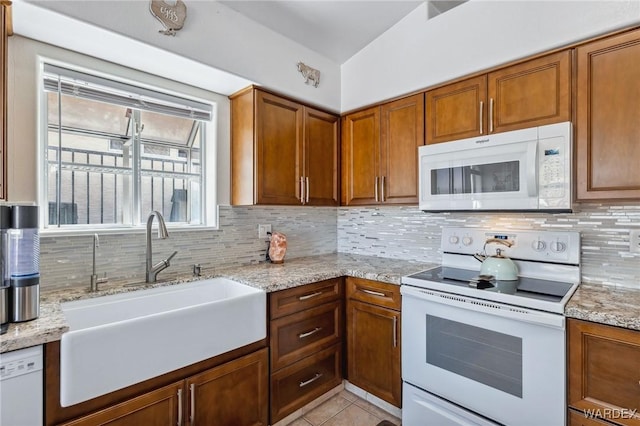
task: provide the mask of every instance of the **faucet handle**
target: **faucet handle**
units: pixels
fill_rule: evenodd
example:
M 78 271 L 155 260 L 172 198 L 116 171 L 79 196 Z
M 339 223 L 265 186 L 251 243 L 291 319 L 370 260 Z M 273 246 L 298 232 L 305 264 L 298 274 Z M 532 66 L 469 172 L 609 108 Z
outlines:
M 171 260 L 178 252 L 179 251 L 175 251 L 164 261 L 167 263 L 167 267 L 168 266 Z

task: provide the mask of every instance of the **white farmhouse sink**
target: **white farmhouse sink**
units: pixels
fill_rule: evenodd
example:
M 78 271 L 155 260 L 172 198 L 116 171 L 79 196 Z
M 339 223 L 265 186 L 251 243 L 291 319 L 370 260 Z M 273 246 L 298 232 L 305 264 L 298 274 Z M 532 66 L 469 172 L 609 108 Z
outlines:
M 232 350 L 266 337 L 266 294 L 262 291 L 225 278 L 216 278 L 194 282 L 64 303 L 62 309 L 71 329 L 61 336 L 61 405 L 66 407 L 157 376 Z

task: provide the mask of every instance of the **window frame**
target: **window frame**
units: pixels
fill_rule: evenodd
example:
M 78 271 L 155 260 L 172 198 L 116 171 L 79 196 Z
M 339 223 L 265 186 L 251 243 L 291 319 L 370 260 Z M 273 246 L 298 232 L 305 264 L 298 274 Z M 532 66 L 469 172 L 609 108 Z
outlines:
M 67 235 L 91 235 L 97 231 L 105 234 L 136 233 L 145 231 L 146 219 L 139 214 L 142 200 L 138 192 L 137 199 L 132 198 L 134 205 L 131 211 L 132 218 L 131 223 L 103 224 L 48 225 L 48 163 L 47 159 L 48 139 L 47 93 L 44 87 L 44 66 L 48 64 L 138 87 L 210 105 L 211 109 L 211 121 L 201 120 L 200 130 L 202 134 L 201 145 L 201 224 L 190 224 L 182 222 L 166 222 L 167 227 L 174 231 L 183 231 L 219 228 L 219 210 L 217 202 L 217 131 L 218 107 L 216 101 L 199 97 L 188 93 L 190 86 L 177 81 L 171 81 L 172 85 L 182 86 L 186 89 L 182 92 L 159 85 L 152 85 L 121 75 L 127 73 L 128 68 L 119 67 L 118 73 L 105 73 L 97 70 L 59 61 L 51 58 L 39 56 L 37 62 L 38 118 L 38 149 L 37 153 L 38 167 L 37 181 L 38 191 L 38 203 L 40 207 L 40 231 L 44 234 Z M 163 77 L 143 71 L 135 70 L 138 78 L 147 75 L 155 79 L 164 79 Z M 133 167 L 131 172 L 139 175 L 133 179 L 140 179 L 141 173 Z M 141 138 L 140 150 L 144 142 Z

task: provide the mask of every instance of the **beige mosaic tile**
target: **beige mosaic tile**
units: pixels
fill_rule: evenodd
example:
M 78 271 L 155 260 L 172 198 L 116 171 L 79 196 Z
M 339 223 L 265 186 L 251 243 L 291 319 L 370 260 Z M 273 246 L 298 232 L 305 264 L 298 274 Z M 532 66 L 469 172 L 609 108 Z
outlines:
M 351 402 L 345 399 L 340 396 L 336 395 L 304 415 L 304 418 L 314 426 L 319 426 L 352 404 Z
M 355 404 L 353 404 L 348 407 L 327 421 L 321 426 L 375 426 L 382 420 Z
M 391 414 L 380 408 L 367 401 L 357 398 L 353 403 L 364 409 L 382 420 L 387 420 L 398 424 L 399 420 Z

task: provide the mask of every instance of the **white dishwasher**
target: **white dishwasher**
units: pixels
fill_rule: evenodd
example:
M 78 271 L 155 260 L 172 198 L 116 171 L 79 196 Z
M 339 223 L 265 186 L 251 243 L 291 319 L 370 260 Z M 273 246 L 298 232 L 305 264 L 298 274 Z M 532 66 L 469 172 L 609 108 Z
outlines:
M 43 424 L 43 350 L 42 345 L 0 354 L 0 426 L 39 426 Z

